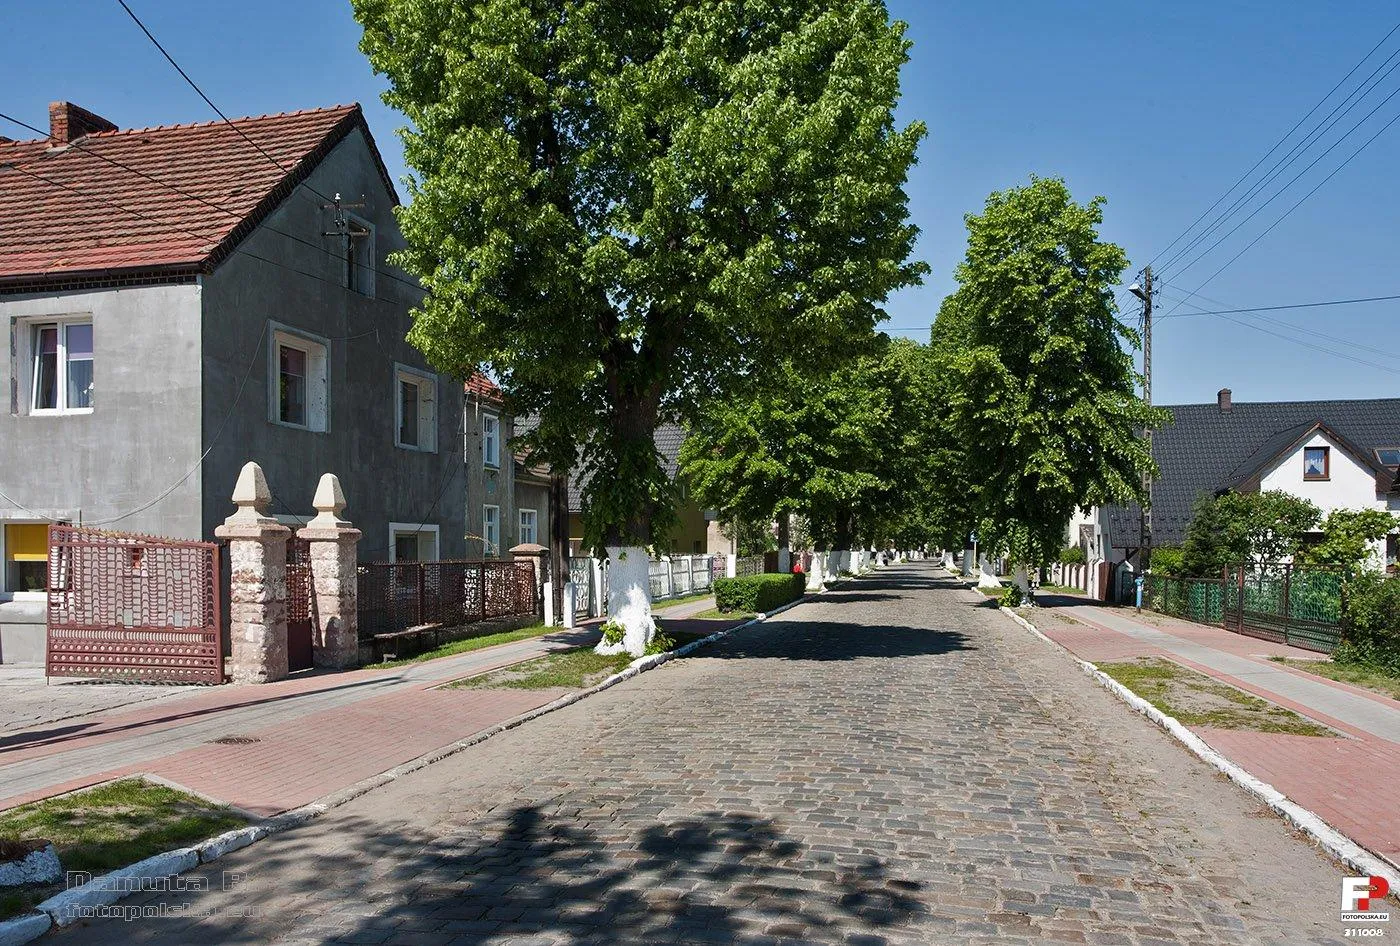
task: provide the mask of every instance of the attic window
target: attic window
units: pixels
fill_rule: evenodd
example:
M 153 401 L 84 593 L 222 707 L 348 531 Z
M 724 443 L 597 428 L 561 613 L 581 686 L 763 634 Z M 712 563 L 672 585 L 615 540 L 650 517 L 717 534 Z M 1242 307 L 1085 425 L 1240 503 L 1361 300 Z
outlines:
M 1329 480 L 1330 476 L 1330 447 L 1324 446 L 1320 447 L 1304 447 L 1304 480 L 1313 481 Z
M 1375 452 L 1378 460 L 1381 465 L 1389 467 L 1400 467 L 1400 447 L 1389 447 L 1385 448 L 1377 448 Z
M 375 293 L 375 235 L 373 226 L 358 218 L 347 215 L 345 235 L 345 288 L 372 297 Z

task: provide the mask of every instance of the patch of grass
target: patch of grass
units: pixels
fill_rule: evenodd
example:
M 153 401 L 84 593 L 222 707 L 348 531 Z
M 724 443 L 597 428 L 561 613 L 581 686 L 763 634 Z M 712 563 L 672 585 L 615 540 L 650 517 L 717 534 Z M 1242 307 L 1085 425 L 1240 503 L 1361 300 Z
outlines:
M 1087 592 L 1077 588 L 1066 586 L 1051 584 L 1043 584 L 1035 589 L 1037 594 L 1056 594 L 1082 596 L 1087 596 Z
M 706 591 L 689 595 L 683 597 L 663 600 L 652 603 L 652 611 L 658 611 L 663 610 L 680 605 L 704 600 L 712 596 L 712 592 L 708 590 Z
M 47 839 L 54 844 L 64 869 L 103 873 L 152 856 L 248 824 L 246 819 L 225 807 L 168 787 L 134 779 L 127 779 L 71 794 L 25 805 L 0 813 L 0 838 L 12 840 Z M 61 885 L 10 890 L 0 894 L 0 919 L 24 913 L 60 889 Z
M 635 659 L 628 654 L 598 655 L 590 645 L 569 649 L 540 657 L 485 674 L 453 682 L 449 688 L 489 688 L 542 689 L 549 688 L 582 689 L 626 668 Z
M 388 669 L 435 659 L 452 656 L 496 645 L 527 639 L 562 630 L 561 628 L 537 625 L 532 627 L 453 641 L 442 645 L 434 649 L 415 656 L 392 660 L 364 666 L 362 669 Z
M 1368 689 L 1396 700 L 1400 700 L 1400 678 L 1367 668 L 1336 664 L 1328 660 L 1293 659 L 1282 657 L 1270 657 L 1272 661 L 1313 674 Z
M 1100 664 L 1099 669 L 1160 710 L 1186 725 L 1310 736 L 1334 736 L 1334 732 L 1289 710 L 1169 661 L 1156 658 L 1143 658 L 1132 662 Z
M 756 612 L 738 611 L 738 610 L 726 612 L 716 608 L 712 608 L 705 611 L 689 616 L 688 620 L 747 620 L 758 616 Z

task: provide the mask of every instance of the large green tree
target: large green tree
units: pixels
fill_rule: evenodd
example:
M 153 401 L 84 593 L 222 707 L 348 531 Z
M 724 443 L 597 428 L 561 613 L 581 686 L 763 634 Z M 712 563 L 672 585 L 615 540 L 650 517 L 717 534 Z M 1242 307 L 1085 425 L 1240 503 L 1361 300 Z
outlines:
M 1183 551 L 1183 567 L 1187 574 L 1198 576 L 1217 576 L 1222 568 L 1250 563 L 1258 565 L 1283 561 L 1297 556 L 1302 548 L 1304 536 L 1318 524 L 1321 515 L 1318 507 L 1310 501 L 1280 490 L 1226 494 L 1198 499 L 1188 526 Z
M 968 520 L 1005 539 L 1020 564 L 1047 561 L 1063 543 L 1065 527 L 1076 507 L 1141 499 L 1143 474 L 1154 467 L 1142 430 L 1162 424 L 1165 414 L 1149 407 L 1137 394 L 1132 351 L 1139 343 L 1136 334 L 1117 319 L 1113 291 L 1128 262 L 1121 248 L 1099 238 L 1103 198 L 1077 205 L 1061 179 L 1033 178 L 1029 185 L 991 194 L 982 213 L 967 216 L 968 249 L 956 272 L 958 289 L 942 304 L 930 339 L 938 359 L 946 435 L 940 458 L 943 492 Z
M 411 200 L 398 214 L 409 247 L 394 258 L 427 287 L 409 338 L 440 368 L 465 374 L 484 364 L 499 380 L 511 409 L 540 418 L 529 445 L 558 468 L 581 462 L 588 473 L 582 509 L 587 540 L 610 554 L 610 613 L 626 627 L 625 648 L 639 654 L 654 631 L 647 595 L 645 551 L 668 527 L 671 491 L 653 444 L 653 432 L 664 419 L 688 420 L 702 399 L 724 392 L 781 357 L 821 365 L 853 335 L 868 335 L 889 292 L 918 280 L 922 268 L 909 260 L 916 229 L 908 223 L 904 185 L 924 128 L 896 126 L 893 114 L 909 43 L 877 0 L 352 0 L 370 62 L 391 84 L 384 98 L 413 122 L 403 134 Z

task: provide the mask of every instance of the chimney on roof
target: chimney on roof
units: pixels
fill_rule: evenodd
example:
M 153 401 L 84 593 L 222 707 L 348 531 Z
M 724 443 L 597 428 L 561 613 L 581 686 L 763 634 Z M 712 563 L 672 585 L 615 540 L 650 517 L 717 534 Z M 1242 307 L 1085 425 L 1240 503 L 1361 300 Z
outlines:
M 96 132 L 117 130 L 117 126 L 108 120 L 70 102 L 58 101 L 49 105 L 50 137 L 57 144 L 67 144 L 84 136 Z
M 1227 413 L 1232 411 L 1232 391 L 1228 388 L 1222 388 L 1218 393 L 1217 400 L 1219 411 L 1223 413 Z

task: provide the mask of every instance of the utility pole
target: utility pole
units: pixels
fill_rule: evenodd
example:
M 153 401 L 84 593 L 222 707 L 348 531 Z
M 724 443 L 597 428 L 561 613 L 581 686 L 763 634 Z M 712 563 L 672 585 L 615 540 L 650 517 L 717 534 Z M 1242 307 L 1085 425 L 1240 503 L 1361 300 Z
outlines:
M 1141 330 L 1143 345 L 1143 399 L 1149 407 L 1152 403 L 1152 316 L 1154 288 L 1152 271 L 1150 265 L 1143 268 L 1142 283 L 1131 286 L 1130 291 L 1142 301 Z M 1153 481 L 1150 473 L 1144 473 L 1143 482 L 1145 501 L 1141 506 L 1139 560 L 1140 570 L 1145 570 L 1152 543 L 1151 501 Z M 1149 427 L 1144 434 L 1150 456 L 1152 445 L 1152 432 Z

